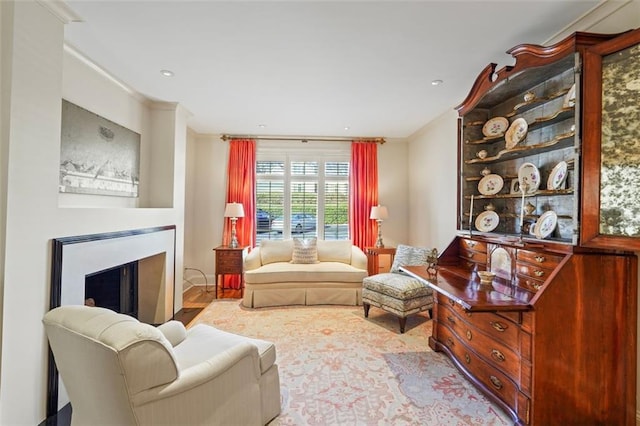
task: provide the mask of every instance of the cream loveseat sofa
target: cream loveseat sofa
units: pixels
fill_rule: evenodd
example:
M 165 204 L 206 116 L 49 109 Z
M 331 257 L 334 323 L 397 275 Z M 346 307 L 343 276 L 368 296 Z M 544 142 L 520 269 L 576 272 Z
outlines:
M 363 251 L 346 240 L 331 241 L 317 240 L 316 254 L 318 259 L 314 261 L 313 250 L 305 252 L 303 256 L 296 256 L 298 248 L 294 254 L 294 240 L 277 241 L 273 240 L 263 240 L 260 245 L 249 253 L 244 262 L 244 278 L 245 284 L 243 306 L 252 308 L 287 305 L 316 305 L 323 304 L 362 305 L 362 281 L 367 275 L 367 258 Z M 304 263 L 294 263 L 297 257 Z M 301 240 L 295 240 L 296 247 Z
M 270 342 L 228 333 L 201 323 L 187 330 L 179 321 L 170 321 L 156 328 L 130 317 L 104 308 L 69 305 L 52 309 L 42 318 L 60 376 L 68 392 L 72 408 L 71 425 L 264 425 L 280 413 L 280 388 L 275 346 Z

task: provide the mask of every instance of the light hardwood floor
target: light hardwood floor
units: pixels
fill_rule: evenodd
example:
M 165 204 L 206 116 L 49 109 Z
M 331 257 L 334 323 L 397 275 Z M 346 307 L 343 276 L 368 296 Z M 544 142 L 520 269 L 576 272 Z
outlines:
M 215 288 L 210 285 L 205 292 L 205 286 L 193 286 L 191 287 L 183 293 L 183 309 L 175 314 L 175 319 L 183 322 L 186 326 L 205 308 L 215 299 Z M 241 290 L 229 289 L 222 289 L 218 288 L 218 299 L 240 299 L 242 296 Z

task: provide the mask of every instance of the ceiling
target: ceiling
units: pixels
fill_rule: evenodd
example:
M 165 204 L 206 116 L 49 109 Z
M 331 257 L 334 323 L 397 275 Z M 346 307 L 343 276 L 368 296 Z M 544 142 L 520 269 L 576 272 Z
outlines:
M 83 20 L 66 25 L 65 38 L 69 45 L 120 81 L 146 97 L 156 100 L 181 103 L 192 115 L 187 124 L 197 133 L 230 134 L 406 138 L 430 121 L 463 101 L 479 72 L 491 61 L 501 66 L 513 63 L 505 51 L 520 43 L 544 43 L 601 2 L 584 0 L 420 1 L 254 1 L 186 1 L 182 0 L 110 1 L 68 0 L 67 4 Z M 174 77 L 161 76 L 162 69 L 173 71 Z M 432 85 L 432 80 L 443 80 L 441 85 Z

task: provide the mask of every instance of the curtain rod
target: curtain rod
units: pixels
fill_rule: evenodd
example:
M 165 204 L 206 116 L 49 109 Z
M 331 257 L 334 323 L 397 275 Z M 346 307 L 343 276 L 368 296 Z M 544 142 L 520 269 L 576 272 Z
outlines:
M 385 138 L 379 137 L 373 137 L 369 138 L 361 137 L 316 137 L 294 136 L 267 136 L 245 135 L 235 135 L 221 134 L 221 140 L 224 141 L 243 138 L 244 139 L 269 140 L 275 141 L 280 140 L 308 142 L 311 141 L 340 142 L 365 141 L 371 141 L 377 143 L 383 144 L 386 142 Z

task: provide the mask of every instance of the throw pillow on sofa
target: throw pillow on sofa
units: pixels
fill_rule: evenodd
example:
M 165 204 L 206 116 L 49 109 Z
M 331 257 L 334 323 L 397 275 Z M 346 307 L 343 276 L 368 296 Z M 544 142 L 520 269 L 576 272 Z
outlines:
M 391 273 L 400 273 L 400 266 L 418 266 L 427 265 L 428 261 L 427 259 L 431 251 L 430 249 L 399 244 L 396 249 L 396 252 L 392 266 L 390 270 Z
M 262 240 L 260 244 L 260 252 L 261 264 L 264 265 L 277 262 L 288 262 L 292 259 L 293 241 L 291 240 Z
M 293 239 L 293 250 L 291 263 L 298 264 L 309 264 L 318 263 L 317 241 L 315 238 L 311 239 L 299 239 L 295 238 L 297 239 Z
M 352 241 L 348 240 L 318 240 L 318 260 L 321 262 L 337 262 L 349 264 L 351 263 Z

